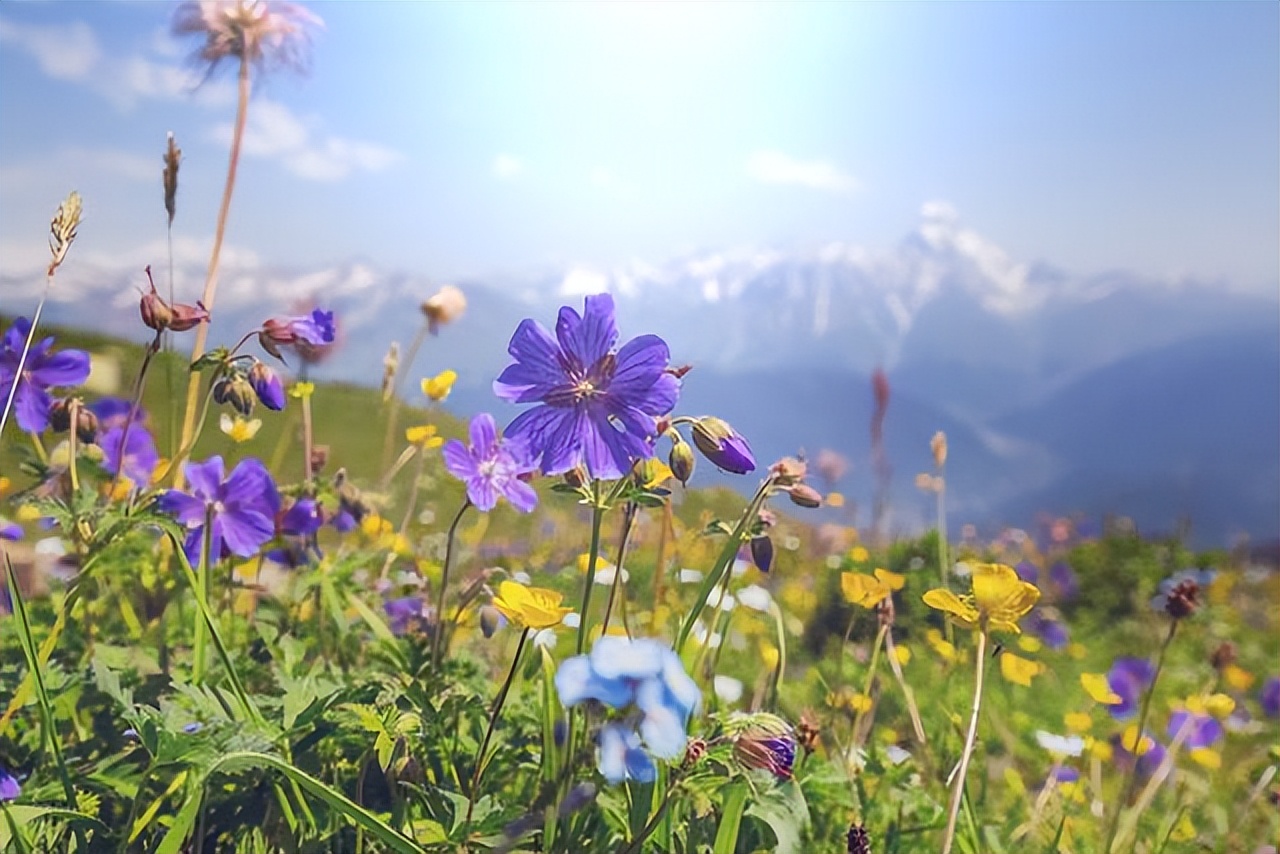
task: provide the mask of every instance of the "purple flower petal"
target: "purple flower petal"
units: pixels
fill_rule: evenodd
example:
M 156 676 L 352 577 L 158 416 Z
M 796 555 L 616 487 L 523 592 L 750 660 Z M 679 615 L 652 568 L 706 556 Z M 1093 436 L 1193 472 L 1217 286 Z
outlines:
M 503 490 L 503 494 L 512 505 L 521 512 L 530 513 L 536 506 L 538 498 L 536 492 L 531 485 L 515 478 L 507 484 Z
M 52 399 L 43 389 L 24 379 L 20 379 L 14 402 L 14 407 L 19 427 L 26 432 L 40 433 L 48 427 L 50 410 L 52 406 Z
M 472 451 L 477 459 L 487 459 L 493 457 L 497 449 L 498 442 L 496 425 L 492 416 L 487 413 L 480 413 L 472 419 L 469 432 L 471 443 Z
M 46 387 L 55 386 L 72 386 L 81 384 L 87 379 L 90 369 L 90 360 L 87 352 L 76 350 L 65 350 L 56 354 L 48 355 L 41 354 L 41 358 L 31 360 L 35 363 L 30 369 L 30 376 L 36 383 Z M 52 339 L 47 339 L 47 343 L 52 343 Z

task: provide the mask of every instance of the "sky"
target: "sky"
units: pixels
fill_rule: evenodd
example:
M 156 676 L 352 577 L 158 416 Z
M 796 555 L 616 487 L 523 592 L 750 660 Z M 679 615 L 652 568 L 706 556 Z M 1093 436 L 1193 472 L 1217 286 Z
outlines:
M 1084 275 L 1120 269 L 1155 277 L 1189 277 L 1274 294 L 1280 280 L 1280 3 L 501 3 L 333 2 L 309 5 L 325 24 L 313 34 L 308 74 L 277 70 L 256 78 L 225 253 L 302 269 L 353 261 L 445 280 L 573 264 L 657 263 L 693 252 L 744 246 L 799 249 L 840 241 L 877 248 L 895 244 L 920 226 L 922 211 L 942 205 L 1020 262 L 1042 261 Z M 180 260 L 207 257 L 225 174 L 235 95 L 231 65 L 209 75 L 188 57 L 199 43 L 169 34 L 174 5 L 157 2 L 0 2 L 0 275 L 36 271 L 47 261 L 46 224 L 71 188 L 84 195 L 85 218 L 75 252 L 105 263 L 160 263 L 166 230 L 159 170 L 167 132 L 174 131 L 183 154 L 174 241 Z

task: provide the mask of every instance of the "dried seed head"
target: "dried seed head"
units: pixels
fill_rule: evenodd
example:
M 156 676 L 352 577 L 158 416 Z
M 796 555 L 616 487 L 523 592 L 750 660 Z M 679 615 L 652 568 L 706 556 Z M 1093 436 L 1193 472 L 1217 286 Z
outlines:
M 1191 616 L 1199 606 L 1200 584 L 1194 580 L 1184 580 L 1177 584 L 1168 594 L 1165 604 L 1165 611 L 1176 620 Z
M 792 457 L 786 457 L 771 465 L 770 470 L 776 483 L 780 486 L 786 487 L 799 483 L 806 476 L 807 466 L 803 461 Z
M 948 449 L 946 436 L 944 432 L 938 430 L 933 437 L 930 443 L 930 447 L 932 452 L 936 468 L 940 469 L 945 465 Z
M 796 735 L 799 746 L 805 751 L 806 755 L 811 754 L 815 751 L 820 739 L 821 729 L 818 721 L 812 710 L 806 709 L 801 715 L 796 728 Z
M 847 848 L 848 854 L 871 854 L 871 844 L 869 835 L 864 826 L 861 822 L 856 822 L 850 826 L 847 839 Z
M 176 196 L 178 185 L 178 172 L 182 151 L 176 145 L 174 134 L 170 131 L 167 136 L 167 147 L 163 157 L 164 163 L 163 176 L 164 204 L 168 217 L 168 222 L 171 227 L 176 214 Z
M 73 190 L 60 205 L 51 222 L 50 231 L 50 246 L 52 258 L 47 271 L 47 276 L 52 277 L 55 271 L 63 262 L 70 247 L 77 235 L 77 230 L 81 221 L 82 207 L 81 196 Z
M 421 304 L 421 310 L 427 319 L 431 334 L 437 334 L 440 326 L 446 325 L 461 316 L 465 310 L 467 305 L 466 297 L 460 289 L 452 285 L 445 285 L 435 294 Z
M 192 35 L 204 38 L 204 44 L 192 55 L 195 61 L 207 64 L 210 75 L 227 57 L 242 60 L 261 67 L 286 67 L 305 71 L 309 63 L 310 29 L 324 26 L 321 19 L 298 4 L 276 0 L 200 0 L 180 4 L 175 12 L 171 31 L 178 36 Z
M 394 391 L 394 381 L 398 371 L 400 355 L 398 342 L 393 341 L 383 361 L 384 371 L 381 385 L 382 399 L 384 403 L 389 401 Z

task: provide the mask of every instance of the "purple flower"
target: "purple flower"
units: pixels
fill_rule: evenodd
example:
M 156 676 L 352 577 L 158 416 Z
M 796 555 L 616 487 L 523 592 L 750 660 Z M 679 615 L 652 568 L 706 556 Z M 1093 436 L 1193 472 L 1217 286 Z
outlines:
M 100 427 L 105 430 L 122 425 L 127 422 L 132 406 L 131 401 L 116 397 L 105 397 L 89 405 L 89 409 L 97 416 Z M 146 412 L 140 405 L 134 414 L 134 423 L 145 423 L 147 416 Z
M 533 488 L 519 477 L 535 468 L 522 441 L 499 438 L 493 417 L 485 412 L 473 417 L 470 427 L 470 448 L 457 439 L 446 442 L 441 452 L 448 472 L 465 483 L 469 499 L 479 510 L 487 512 L 495 507 L 500 497 L 504 497 L 518 510 L 526 513 L 533 510 L 537 502 L 537 495 Z
M 1273 677 L 1266 680 L 1261 689 L 1260 700 L 1264 714 L 1273 718 L 1280 718 L 1280 677 Z
M 65 350 L 56 354 L 50 353 L 54 340 L 51 336 L 33 345 L 28 352 L 19 377 L 18 370 L 27 336 L 31 328 L 29 320 L 21 316 L 13 322 L 0 345 L 0 406 L 5 405 L 13 392 L 13 406 L 19 427 L 24 431 L 38 433 L 47 428 L 52 400 L 47 389 L 56 386 L 73 386 L 84 382 L 89 373 L 89 355 L 81 350 Z
M 554 339 L 542 326 L 529 318 L 519 323 L 507 350 L 516 359 L 493 384 L 497 397 L 515 403 L 540 403 L 517 417 L 506 429 L 507 437 L 526 439 L 532 455 L 540 458 L 543 473 L 558 474 L 584 463 L 592 478 L 618 478 L 629 472 L 635 460 L 651 458 L 656 418 L 671 411 L 678 397 L 679 381 L 666 370 L 670 358 L 667 344 L 657 336 L 643 334 L 614 351 L 618 336 L 611 295 L 586 296 L 583 316 L 567 306 L 560 309 Z
M 1021 561 L 1014 568 L 1019 578 L 1022 580 L 1033 584 L 1037 584 L 1039 571 L 1035 565 L 1027 561 Z
M 1049 616 L 1041 609 L 1037 609 L 1028 617 L 1027 628 L 1030 633 L 1038 637 L 1048 648 L 1055 650 L 1061 649 L 1069 643 L 1069 633 L 1065 624 Z
M 308 536 L 316 533 L 324 523 L 323 515 L 318 504 L 312 497 L 302 497 L 295 501 L 282 516 L 281 525 L 281 532 L 286 535 L 295 536 Z
M 0 517 L 0 539 L 15 541 L 19 540 L 24 536 L 24 531 L 21 525 L 9 521 Z
M 173 516 L 189 530 L 183 549 L 192 565 L 199 561 L 206 522 L 211 524 L 211 560 L 220 560 L 229 554 L 250 558 L 275 535 L 275 516 L 280 506 L 280 497 L 268 472 L 261 462 L 252 458 L 243 459 L 224 479 L 224 462 L 220 456 L 213 456 L 203 463 L 190 462 L 184 465 L 184 474 L 190 485 L 191 493 L 169 490 L 158 500 L 161 510 Z
M 1173 712 L 1170 716 L 1166 733 L 1171 740 L 1185 727 L 1189 728 L 1184 742 L 1190 749 L 1208 748 L 1224 737 L 1224 732 L 1220 723 L 1208 714 L 1194 714 L 1185 709 L 1180 709 Z
M 1108 707 L 1113 717 L 1120 721 L 1133 716 L 1137 712 L 1142 693 L 1150 683 L 1154 675 L 1154 667 L 1148 659 L 1121 657 L 1116 659 L 1107 675 L 1108 682 L 1112 690 L 1121 697 L 1121 702 Z
M 263 325 L 263 333 L 260 337 L 266 347 L 266 340 L 277 345 L 293 345 L 299 342 L 316 347 L 332 344 L 336 337 L 336 327 L 333 312 L 316 309 L 307 315 L 283 319 L 273 318 L 266 321 Z
M 21 793 L 21 786 L 6 767 L 0 766 L 0 801 L 12 801 L 18 798 Z
M 752 451 L 746 439 L 723 420 L 709 415 L 696 420 L 693 425 L 691 434 L 695 445 L 708 460 L 721 469 L 737 474 L 746 474 L 755 470 L 756 464 Z
M 384 610 L 388 618 L 388 626 L 395 635 L 403 635 L 413 626 L 424 620 L 427 612 L 424 600 L 420 597 L 403 597 L 387 600 L 384 604 Z
M 656 765 L 642 747 L 640 737 L 632 727 L 619 723 L 609 723 L 602 728 L 599 735 L 599 747 L 598 768 L 609 783 L 616 784 L 631 779 L 643 783 L 652 783 L 656 778 Z
M 249 381 L 255 393 L 264 406 L 275 411 L 282 411 L 285 406 L 285 398 L 283 386 L 278 376 L 263 362 L 255 360 L 249 372 Z
M 1079 591 L 1079 584 L 1075 574 L 1069 565 L 1063 561 L 1058 561 L 1052 565 L 1049 571 L 1049 582 L 1057 588 L 1059 600 L 1064 602 L 1069 601 L 1077 596 Z
M 141 486 L 149 484 L 160 459 L 150 432 L 137 421 L 129 427 L 126 437 L 124 424 L 112 427 L 99 436 L 98 443 L 104 454 L 103 467 L 110 475 L 116 475 L 123 468 L 123 475 L 135 484 Z
M 1138 777 L 1143 778 L 1150 777 L 1163 762 L 1167 752 L 1165 746 L 1149 734 L 1144 732 L 1139 739 L 1139 743 L 1150 741 L 1150 747 L 1136 758 L 1136 770 Z M 1127 767 L 1133 764 L 1135 758 L 1133 753 L 1124 747 L 1124 740 L 1121 734 L 1116 733 L 1110 739 L 1116 761 L 1122 767 Z
M 1079 770 L 1073 767 L 1063 765 L 1053 769 L 1046 779 L 1042 787 L 1054 786 L 1065 783 L 1070 783 L 1078 781 L 1080 774 Z

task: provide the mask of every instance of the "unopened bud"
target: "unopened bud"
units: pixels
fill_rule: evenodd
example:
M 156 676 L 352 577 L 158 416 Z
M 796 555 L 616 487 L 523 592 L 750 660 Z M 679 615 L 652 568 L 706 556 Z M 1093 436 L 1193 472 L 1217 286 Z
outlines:
M 798 506 L 811 509 L 821 506 L 822 502 L 822 497 L 820 493 L 812 487 L 806 484 L 801 483 L 791 486 L 787 491 L 792 502 Z
M 727 422 L 713 416 L 705 416 L 694 421 L 692 431 L 693 442 L 707 459 L 720 468 L 735 474 L 745 474 L 755 470 L 756 464 L 750 447 L 745 438 L 736 432 Z
M 504 621 L 503 616 L 496 608 L 490 605 L 484 605 L 479 610 L 479 623 L 483 634 L 485 638 L 491 638 L 502 625 Z
M 311 455 L 311 468 L 313 473 L 318 473 L 323 470 L 327 464 L 330 453 L 330 447 L 327 445 L 317 445 L 312 448 Z
M 249 381 L 255 393 L 264 406 L 275 411 L 282 411 L 285 405 L 285 398 L 283 386 L 280 379 L 265 363 L 255 360 L 249 372 Z
M 771 465 L 770 470 L 775 482 L 780 486 L 787 487 L 800 483 L 806 475 L 807 465 L 802 461 L 792 457 L 786 457 Z
M 155 331 L 163 331 L 169 329 L 172 324 L 174 316 L 171 309 L 158 294 L 153 285 L 150 290 L 142 295 L 139 306 L 140 314 L 144 324 Z
M 677 438 L 673 442 L 668 460 L 668 465 L 674 475 L 683 485 L 687 485 L 695 469 L 696 459 L 691 447 L 676 434 Z
M 564 482 L 575 489 L 581 488 L 586 481 L 587 477 L 581 466 L 579 466 L 564 472 L 563 477 Z
M 753 563 L 763 572 L 768 573 L 770 572 L 774 556 L 774 548 L 771 539 L 766 535 L 760 535 L 751 539 L 749 548 Z
M 220 404 L 228 404 L 246 417 L 251 415 L 256 401 L 256 395 L 253 387 L 240 373 L 230 377 L 224 377 L 215 383 L 213 389 L 213 399 Z

